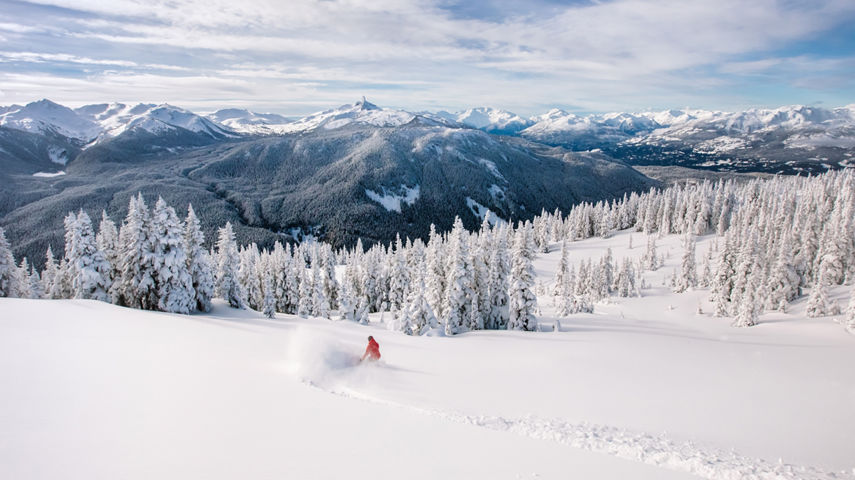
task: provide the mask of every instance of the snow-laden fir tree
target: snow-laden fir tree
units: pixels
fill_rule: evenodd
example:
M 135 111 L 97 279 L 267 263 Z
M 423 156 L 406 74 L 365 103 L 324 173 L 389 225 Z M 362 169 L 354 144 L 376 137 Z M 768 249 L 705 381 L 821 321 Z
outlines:
M 566 279 L 569 270 L 569 266 L 567 244 L 566 240 L 563 240 L 561 248 L 561 255 L 554 279 L 551 292 L 553 297 L 560 297 L 566 284 Z
M 733 322 L 733 326 L 740 327 L 748 327 L 756 325 L 759 314 L 762 308 L 760 299 L 758 299 L 757 291 L 758 285 L 756 272 L 751 272 L 747 275 L 744 293 L 740 295 L 736 309 L 736 314 Z
M 298 256 L 297 264 L 300 270 L 295 272 L 300 276 L 300 283 L 299 296 L 297 308 L 297 315 L 303 317 L 307 317 L 312 314 L 313 306 L 314 288 L 312 271 L 304 267 L 302 256 Z
M 337 304 L 337 299 L 339 287 L 336 277 L 335 271 L 336 261 L 334 253 L 329 245 L 323 244 L 321 255 L 322 261 L 321 265 L 322 267 L 324 296 L 328 302 L 327 306 L 327 310 L 334 308 Z
M 120 276 L 119 265 L 119 245 L 118 230 L 115 223 L 107 214 L 105 210 L 102 210 L 102 215 L 98 231 L 96 235 L 96 242 L 98 249 L 102 251 L 106 259 L 111 264 L 111 270 L 109 278 L 111 285 Z
M 214 294 L 214 270 L 208 253 L 203 246 L 205 241 L 199 220 L 196 215 L 193 206 L 189 204 L 183 236 L 184 247 L 187 259 L 187 269 L 191 277 L 194 294 L 195 309 L 204 312 L 210 312 L 212 305 L 212 298 Z
M 59 298 L 53 296 L 54 283 L 58 273 L 58 269 L 54 255 L 51 246 L 49 245 L 45 254 L 45 267 L 42 273 L 41 278 L 42 285 L 41 288 L 44 293 L 44 298 Z
M 425 289 L 425 284 L 424 279 L 426 270 L 426 266 L 424 262 L 420 262 L 416 267 L 414 274 L 414 284 L 409 291 L 400 316 L 399 323 L 399 327 L 401 331 L 409 335 L 421 335 L 425 333 L 429 330 L 438 326 L 436 318 L 424 295 Z
M 647 235 L 647 244 L 645 253 L 642 258 L 644 262 L 646 270 L 654 271 L 658 268 L 659 264 L 659 259 L 657 255 L 656 244 L 656 238 L 652 235 Z
M 305 266 L 301 257 L 300 258 L 294 253 L 288 253 L 288 271 L 286 275 L 287 306 L 285 311 L 286 313 L 297 314 L 300 295 L 300 285 L 302 278 L 302 274 Z
M 462 331 L 469 316 L 471 307 L 472 283 L 472 270 L 469 261 L 467 236 L 460 218 L 456 216 L 453 228 L 449 235 L 448 260 L 446 279 L 446 292 L 443 304 L 445 334 L 452 335 Z
M 494 240 L 489 265 L 489 306 L 485 328 L 490 329 L 506 329 L 509 317 L 508 305 L 509 301 L 508 292 L 508 279 L 510 272 L 510 267 L 507 249 L 507 238 L 506 229 L 502 228 L 497 233 Z
M 71 286 L 74 298 L 110 301 L 110 278 L 111 266 L 97 246 L 95 236 L 90 217 L 81 209 L 76 216 L 71 212 L 66 218 L 66 266 L 71 282 Z
M 340 286 L 338 298 L 338 311 L 340 320 L 355 321 L 357 312 L 358 306 L 354 284 L 350 278 L 354 274 L 347 272 L 355 267 L 348 261 L 344 280 Z
M 324 280 L 325 274 L 321 266 L 321 259 L 320 248 L 316 245 L 313 256 L 311 273 L 312 277 L 312 300 L 311 315 L 317 317 L 330 319 L 329 306 L 329 302 L 325 294 L 325 284 Z
M 509 298 L 509 315 L 508 330 L 536 331 L 537 327 L 537 320 L 535 316 L 536 304 L 536 298 L 532 290 L 534 283 L 534 273 L 530 257 L 527 252 L 527 228 L 522 228 L 517 231 L 511 256 L 511 268 Z
M 154 280 L 157 299 L 157 308 L 161 311 L 186 314 L 195 309 L 196 301 L 192 278 L 188 269 L 186 252 L 184 244 L 184 226 L 178 217 L 174 209 L 165 202 L 162 198 L 158 198 L 151 216 L 150 231 L 153 243 L 153 252 Z
M 238 280 L 238 273 L 240 266 L 240 262 L 239 253 L 231 223 L 227 222 L 225 226 L 219 229 L 218 233 L 217 250 L 217 256 L 216 291 L 218 296 L 228 301 L 230 306 L 234 308 L 245 308 L 240 284 Z
M 811 290 L 806 306 L 806 315 L 809 317 L 818 317 L 835 314 L 834 306 L 828 297 L 828 288 L 831 282 L 833 266 L 835 262 L 834 256 L 829 254 L 823 257 L 820 264 L 818 277 Z
M 489 219 L 490 211 L 484 217 L 478 235 L 472 241 L 471 257 L 470 262 L 473 267 L 473 292 L 476 300 L 472 305 L 473 310 L 470 314 L 470 329 L 481 329 L 485 328 L 490 311 L 490 268 L 489 263 L 493 248 L 493 240 Z
M 696 263 L 695 254 L 695 240 L 691 233 L 683 235 L 683 252 L 681 262 L 681 267 L 680 272 L 675 281 L 674 290 L 675 293 L 681 293 L 689 289 L 694 289 L 697 285 Z
M 793 256 L 792 234 L 788 227 L 782 236 L 779 247 L 775 264 L 770 275 L 769 287 L 770 293 L 768 304 L 770 308 L 782 311 L 786 311 L 790 302 L 797 298 L 801 294 L 799 286 L 800 282 L 799 276 L 795 268 Z
M 240 265 L 238 271 L 238 281 L 241 286 L 242 300 L 249 308 L 259 311 L 261 310 L 262 297 L 263 293 L 261 287 L 260 278 L 257 271 L 257 262 L 260 255 L 256 244 L 253 243 L 240 249 L 239 257 L 240 259 Z
M 397 312 L 401 311 L 409 289 L 409 274 L 407 270 L 406 255 L 400 235 L 397 235 L 394 252 L 390 252 L 388 256 L 389 266 L 389 287 L 388 291 L 389 305 L 391 310 Z
M 289 258 L 286 250 L 281 243 L 277 241 L 271 254 L 270 265 L 275 302 L 275 308 L 277 312 L 285 313 L 288 312 L 288 300 L 287 277 L 290 269 L 289 262 Z
M 120 281 L 116 282 L 111 290 L 113 302 L 122 305 L 133 308 L 153 309 L 155 305 L 150 304 L 149 300 L 155 287 L 154 282 L 152 240 L 149 234 L 149 212 L 141 194 L 136 197 L 131 197 L 126 218 L 120 229 L 119 236 L 119 265 L 117 269 L 120 274 Z M 60 288 L 62 281 L 55 282 L 55 289 Z
M 711 286 L 711 295 L 710 299 L 714 305 L 714 316 L 719 317 L 729 316 L 730 303 L 734 285 L 734 278 L 736 270 L 735 261 L 736 263 L 735 248 L 732 243 L 730 235 L 726 235 L 724 245 L 719 253 L 719 257 L 716 269 Z
M 16 266 L 10 245 L 5 235 L 4 229 L 0 226 L 0 297 L 10 297 L 16 288 L 13 284 L 16 280 Z
M 30 296 L 29 298 L 39 299 L 45 297 L 40 275 L 34 266 L 30 266 L 30 271 L 28 277 Z
M 445 259 L 441 252 L 443 252 L 442 239 L 437 233 L 434 225 L 431 223 L 429 239 L 425 253 L 426 267 L 425 279 L 426 299 L 432 308 L 435 314 L 439 318 L 444 318 L 444 312 L 442 308 L 443 301 L 445 297 Z
M 22 298 L 39 298 L 33 296 L 33 294 L 29 279 L 30 268 L 29 263 L 26 257 L 23 257 L 15 272 L 15 280 L 16 288 L 15 297 Z
M 276 301 L 274 285 L 274 274 L 272 270 L 272 261 L 270 255 L 262 255 L 257 265 L 260 275 L 263 291 L 262 298 L 261 313 L 266 317 L 271 319 L 275 318 L 276 310 Z

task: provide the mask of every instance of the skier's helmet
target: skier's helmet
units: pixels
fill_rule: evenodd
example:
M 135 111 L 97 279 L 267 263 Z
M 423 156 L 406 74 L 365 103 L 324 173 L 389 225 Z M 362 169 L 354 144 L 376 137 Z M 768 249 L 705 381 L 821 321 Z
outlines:
M 368 336 L 368 340 L 370 341 L 373 340 L 373 336 Z

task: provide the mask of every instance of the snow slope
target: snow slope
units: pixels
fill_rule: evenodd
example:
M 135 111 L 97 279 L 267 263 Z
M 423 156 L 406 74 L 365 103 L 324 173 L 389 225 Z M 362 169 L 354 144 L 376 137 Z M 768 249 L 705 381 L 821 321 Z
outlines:
M 455 113 L 439 112 L 436 115 L 443 118 L 492 133 L 514 134 L 528 127 L 533 123 L 531 119 L 527 119 L 508 111 L 489 107 L 478 107 Z
M 265 135 L 280 133 L 286 124 L 291 123 L 295 119 L 272 113 L 261 113 L 253 112 L 243 109 L 229 108 L 231 109 L 222 109 L 210 114 L 206 115 L 207 118 L 217 123 L 225 126 L 237 132 Z
M 30 103 L 25 106 L 14 105 L 0 109 L 0 126 L 23 130 L 31 133 L 46 134 L 54 133 L 88 143 L 100 133 L 101 129 L 97 123 L 76 114 L 73 110 L 46 99 L 37 101 Z
M 179 128 L 216 138 L 234 136 L 229 130 L 211 120 L 184 109 L 166 104 L 157 105 L 149 104 L 126 105 L 119 103 L 88 105 L 75 110 L 79 115 L 100 125 L 99 140 L 115 137 L 127 131 L 139 129 L 154 134 L 158 134 L 174 130 Z
M 280 126 L 277 130 L 281 133 L 291 133 L 307 131 L 323 128 L 330 130 L 340 128 L 348 124 L 355 123 L 383 127 L 395 127 L 403 125 L 415 119 L 417 115 L 406 111 L 381 108 L 367 101 L 363 97 L 363 100 L 334 109 L 323 111 L 300 119 L 292 123 Z
M 481 478 L 855 478 L 851 445 L 855 444 L 855 339 L 830 318 L 805 319 L 802 301 L 793 304 L 789 314 L 763 314 L 757 327 L 731 328 L 728 320 L 696 312 L 711 312 L 704 290 L 675 295 L 661 284 L 680 260 L 679 237 L 660 238 L 657 249 L 668 257 L 664 268 L 646 274 L 645 296 L 598 305 L 595 312 L 561 319 L 561 332 L 482 331 L 451 337 L 411 337 L 387 330 L 376 315 L 370 327 L 283 315 L 268 321 L 255 312 L 227 309 L 220 303 L 212 314 L 185 316 L 130 310 L 96 302 L 0 299 L 0 416 L 0 478 Z M 635 248 L 629 249 L 629 232 L 571 244 L 571 261 L 600 256 L 611 246 L 616 259 L 643 254 L 644 235 L 632 233 Z M 378 365 L 350 368 L 368 333 L 379 339 L 384 360 Z M 534 261 L 539 281 L 547 286 L 561 254 L 554 248 Z M 542 327 L 550 331 L 555 319 L 549 299 L 541 293 Z M 831 292 L 845 305 L 850 286 Z M 711 243 L 711 236 L 698 242 L 699 260 Z

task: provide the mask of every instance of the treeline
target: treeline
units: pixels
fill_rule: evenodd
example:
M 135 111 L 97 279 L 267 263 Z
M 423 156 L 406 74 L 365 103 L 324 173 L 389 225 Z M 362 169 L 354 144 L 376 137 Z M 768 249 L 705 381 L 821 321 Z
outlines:
M 160 198 L 150 210 L 141 195 L 130 200 L 128 214 L 119 228 L 104 212 L 96 235 L 86 212 L 70 213 L 65 220 L 65 252 L 59 262 L 48 248 L 45 269 L 39 273 L 23 259 L 17 264 L 0 229 L 0 296 L 96 299 L 130 307 L 181 313 L 210 310 L 212 297 L 224 298 L 232 307 L 257 309 L 272 318 L 276 312 L 367 323 L 370 312 L 389 312 L 395 327 L 408 334 L 423 334 L 438 328 L 447 334 L 484 329 L 538 330 L 533 259 L 559 241 L 563 252 L 551 290 L 560 316 L 593 311 L 594 304 L 610 295 L 639 296 L 644 286 L 642 272 L 659 268 L 664 260 L 656 251 L 656 238 L 673 233 L 683 235 L 682 267 L 671 277 L 674 292 L 709 287 L 715 315 L 733 317 L 735 326 L 752 326 L 764 310 L 783 310 L 809 288 L 808 316 L 841 314 L 841 307 L 828 300 L 828 288 L 855 280 L 855 179 L 850 169 L 814 177 L 779 177 L 769 180 L 702 182 L 624 196 L 623 200 L 576 205 L 565 217 L 561 212 L 546 213 L 518 225 L 482 223 L 480 230 L 467 233 L 458 217 L 449 233 L 441 234 L 432 228 L 428 242 L 397 239 L 393 244 L 336 251 L 324 243 L 278 244 L 271 250 L 260 249 L 254 244 L 238 247 L 230 223 L 219 229 L 215 247 L 208 252 L 192 205 L 184 221 Z M 616 260 L 609 249 L 602 258 L 571 265 L 566 254 L 574 241 L 596 236 L 605 237 L 632 228 L 646 235 L 646 248 L 641 258 Z M 698 269 L 695 251 L 695 237 L 714 233 L 718 236 Z M 855 329 L 855 303 L 849 303 L 844 321 Z

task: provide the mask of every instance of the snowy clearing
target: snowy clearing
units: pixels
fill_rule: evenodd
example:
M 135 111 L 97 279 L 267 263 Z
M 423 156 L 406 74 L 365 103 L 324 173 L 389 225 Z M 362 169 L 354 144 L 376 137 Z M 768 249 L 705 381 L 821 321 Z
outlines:
M 561 332 L 478 331 L 450 337 L 413 337 L 387 330 L 375 313 L 370 326 L 277 314 L 272 321 L 253 311 L 231 309 L 219 302 L 212 313 L 187 316 L 127 309 L 93 301 L 0 299 L 0 381 L 6 388 L 0 400 L 0 477 L 5 478 L 394 478 L 855 478 L 851 447 L 855 442 L 855 369 L 855 338 L 829 317 L 809 319 L 803 315 L 805 298 L 793 303 L 789 313 L 764 314 L 755 328 L 733 329 L 728 318 L 712 318 L 706 289 L 674 295 L 662 282 L 680 262 L 680 237 L 673 234 L 658 241 L 666 266 L 644 275 L 648 285 L 641 298 L 612 299 L 591 313 L 561 319 Z M 570 243 L 570 262 L 600 256 L 610 246 L 616 258 L 643 255 L 643 236 L 625 233 Z M 557 244 L 534 261 L 539 283 L 549 284 L 561 254 Z M 352 367 L 370 333 L 380 342 L 383 359 L 376 365 Z M 551 330 L 553 306 L 546 295 L 539 295 L 542 329 Z M 697 255 L 701 259 L 714 236 L 699 238 Z M 844 305 L 849 287 L 839 287 L 830 293 Z

